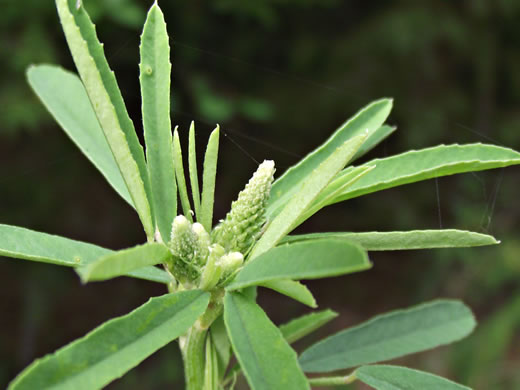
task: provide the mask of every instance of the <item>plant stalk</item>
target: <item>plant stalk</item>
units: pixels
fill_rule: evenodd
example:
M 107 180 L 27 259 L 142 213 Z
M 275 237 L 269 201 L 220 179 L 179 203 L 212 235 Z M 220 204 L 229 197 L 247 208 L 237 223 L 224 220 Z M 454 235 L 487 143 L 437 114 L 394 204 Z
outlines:
M 181 347 L 184 364 L 186 389 L 189 390 L 204 390 L 205 353 L 205 343 L 208 330 L 201 327 L 199 321 L 198 321 L 189 329 L 183 344 Z

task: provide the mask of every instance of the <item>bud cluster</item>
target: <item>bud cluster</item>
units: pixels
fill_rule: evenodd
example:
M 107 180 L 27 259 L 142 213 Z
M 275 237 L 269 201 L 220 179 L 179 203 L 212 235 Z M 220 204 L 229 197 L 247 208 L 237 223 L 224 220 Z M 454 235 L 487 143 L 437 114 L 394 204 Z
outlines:
M 173 257 L 167 265 L 169 270 L 180 283 L 186 288 L 197 287 L 208 291 L 220 286 L 226 285 L 236 274 L 244 262 L 244 257 L 257 239 L 265 222 L 265 211 L 274 175 L 274 162 L 265 160 L 259 167 L 244 189 L 233 203 L 230 211 L 224 220 L 213 230 L 211 237 L 200 223 L 192 223 L 181 214 L 173 220 L 170 240 L 168 244 Z
M 206 290 L 210 290 L 219 284 L 224 284 L 233 277 L 236 272 L 243 265 L 243 255 L 239 252 L 226 252 L 224 248 L 218 244 L 211 244 L 209 235 L 200 223 L 190 223 L 184 216 L 180 215 L 174 219 L 172 224 L 171 239 L 168 245 L 173 256 L 172 260 L 167 265 L 169 270 L 184 287 L 198 285 L 198 287 Z

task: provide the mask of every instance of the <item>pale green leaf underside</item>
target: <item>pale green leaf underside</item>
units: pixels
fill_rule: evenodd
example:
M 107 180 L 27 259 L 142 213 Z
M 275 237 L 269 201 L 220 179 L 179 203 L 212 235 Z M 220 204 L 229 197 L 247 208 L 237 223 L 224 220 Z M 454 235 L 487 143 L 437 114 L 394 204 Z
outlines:
M 149 240 L 153 239 L 154 231 L 153 211 L 149 202 L 151 198 L 149 179 L 143 151 L 138 139 L 132 122 L 129 117 L 114 75 L 107 63 L 102 46 L 98 40 L 94 26 L 91 21 L 83 6 L 76 8 L 76 0 L 56 0 L 59 17 L 73 58 L 97 117 L 123 177 L 147 236 Z
M 354 367 L 360 365 L 379 362 L 422 351 L 456 341 L 468 335 L 476 325 L 474 317 L 469 308 L 459 301 L 440 300 L 403 310 L 399 310 L 378 316 L 355 327 L 344 330 L 329 337 L 313 345 L 302 353 L 300 360 L 303 369 L 307 372 L 327 372 Z
M 73 240 L 58 236 L 34 231 L 24 228 L 0 224 L 0 255 L 3 256 L 72 267 L 85 266 L 104 256 L 114 253 L 113 251 L 91 244 Z M 127 276 L 163 283 L 169 283 L 171 279 L 166 272 L 154 267 L 147 267 L 142 269 L 136 270 L 128 273 Z
M 419 249 L 448 248 L 481 246 L 498 244 L 499 242 L 493 237 L 489 235 L 467 231 L 451 229 L 443 230 L 421 230 L 409 231 L 379 232 L 373 232 L 317 233 L 288 236 L 281 242 L 296 242 L 317 239 L 326 239 L 330 238 L 344 240 L 357 243 L 365 249 L 369 251 L 408 250 Z
M 331 203 L 335 203 L 370 193 L 397 186 L 437 177 L 460 173 L 504 167 L 520 163 L 520 153 L 508 148 L 483 144 L 471 144 L 467 145 L 441 145 L 421 150 L 408 152 L 387 158 L 372 160 L 363 165 L 370 166 L 375 165 L 375 168 L 335 198 Z
M 153 298 L 127 315 L 106 322 L 82 338 L 75 341 L 54 353 L 34 362 L 17 377 L 9 386 L 9 390 L 60 389 L 88 390 L 101 388 L 121 376 L 156 351 L 186 332 L 187 330 L 205 310 L 209 302 L 209 294 L 198 290 L 192 290 Z
M 328 185 L 323 190 L 316 198 L 309 207 L 304 214 L 302 214 L 295 224 L 298 225 L 306 220 L 323 208 L 331 203 L 337 196 L 337 195 L 342 193 L 362 177 L 372 170 L 375 166 L 361 166 L 349 170 L 348 173 L 334 180 Z
M 360 149 L 353 158 L 354 161 L 369 152 L 393 133 L 398 127 L 393 126 L 383 125 L 373 132 L 367 139 Z
M 249 383 L 250 387 L 254 390 L 301 390 L 310 389 L 308 382 L 298 364 L 296 353 L 287 343 L 279 330 L 269 319 L 263 310 L 253 301 L 238 293 L 226 293 L 224 307 L 224 318 L 233 349 Z
M 404 367 L 385 365 L 375 365 L 371 366 L 364 366 L 357 369 L 354 374 L 358 379 L 377 390 L 414 390 L 418 389 L 423 390 L 471 390 L 470 388 L 456 383 L 441 377 L 428 373 Z
M 338 316 L 338 314 L 330 309 L 326 309 L 326 310 L 310 313 L 292 320 L 289 322 L 280 326 L 280 330 L 288 343 L 292 343 L 302 338 L 318 329 Z
M 134 207 L 131 197 L 112 153 L 81 81 L 76 75 L 57 66 L 46 65 L 30 66 L 27 72 L 27 77 L 30 85 L 47 109 L 74 143 L 101 173 L 118 194 L 129 204 Z
M 326 159 L 318 166 L 310 172 L 296 192 L 293 193 L 291 200 L 273 220 L 269 222 L 265 231 L 260 239 L 253 248 L 249 257 L 251 259 L 260 255 L 276 245 L 281 239 L 297 226 L 297 222 L 302 222 L 301 217 L 307 212 L 308 208 L 341 169 L 343 169 L 362 144 L 366 138 L 367 134 L 363 134 L 354 137 L 344 143 L 328 155 Z
M 219 139 L 220 127 L 217 125 L 216 129 L 211 134 L 206 149 L 203 167 L 203 182 L 200 211 L 201 215 L 196 217 L 209 233 L 212 227 L 213 214 L 214 198 L 217 163 L 219 144 Z
M 172 256 L 169 250 L 165 245 L 157 243 L 149 243 L 114 252 L 104 256 L 85 266 L 76 268 L 76 271 L 79 275 L 84 283 L 91 281 L 100 281 L 109 279 L 126 274 L 144 267 L 164 263 Z
M 276 279 L 261 283 L 259 286 L 271 289 L 283 295 L 285 295 L 299 302 L 312 308 L 316 308 L 317 306 L 316 300 L 306 286 L 296 281 L 288 279 Z
M 366 253 L 359 245 L 348 241 L 335 239 L 318 239 L 316 240 L 307 240 L 278 246 L 268 251 L 247 263 L 227 289 L 233 290 L 259 284 L 278 279 L 314 279 L 341 275 L 368 269 L 371 265 Z
M 181 201 L 183 212 L 186 218 L 191 222 L 193 222 L 192 211 L 190 204 L 187 187 L 184 170 L 183 161 L 182 150 L 179 137 L 177 127 L 174 131 L 173 142 L 173 156 L 175 163 L 176 177 L 178 185 L 180 201 Z
M 294 166 L 289 169 L 279 178 L 273 183 L 267 211 L 268 216 L 270 219 L 274 218 L 293 197 L 298 192 L 303 181 L 326 160 L 340 147 L 348 140 L 360 135 L 365 134 L 369 137 L 363 141 L 368 141 L 373 133 L 377 131 L 387 118 L 392 108 L 392 99 L 381 99 L 366 106 L 334 132 L 322 145 L 309 154 L 302 160 Z M 354 152 L 353 156 L 361 150 L 362 146 Z
M 140 81 L 142 96 L 142 111 L 146 152 L 151 189 L 153 207 L 156 223 L 164 242 L 169 241 L 172 221 L 177 214 L 177 197 L 172 150 L 172 142 L 170 112 L 170 82 L 171 72 L 169 39 L 163 14 L 155 2 L 148 13 L 141 38 L 140 55 L 141 59 L 140 68 Z
M 197 217 L 197 221 L 199 220 L 200 210 L 200 202 L 201 202 L 199 186 L 196 152 L 195 127 L 193 120 L 190 125 L 189 134 L 188 160 L 189 168 L 189 172 L 191 191 L 194 205 L 195 213 Z

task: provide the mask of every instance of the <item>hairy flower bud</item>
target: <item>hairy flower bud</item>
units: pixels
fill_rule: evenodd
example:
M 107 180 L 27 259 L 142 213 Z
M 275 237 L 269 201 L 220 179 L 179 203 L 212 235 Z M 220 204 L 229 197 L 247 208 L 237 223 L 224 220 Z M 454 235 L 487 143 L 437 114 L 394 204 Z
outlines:
M 175 277 L 182 283 L 195 281 L 201 275 L 196 263 L 196 254 L 198 247 L 198 239 L 197 234 L 193 231 L 191 223 L 182 215 L 178 215 L 174 220 L 172 224 L 171 237 L 169 244 L 170 250 L 174 257 L 172 264 L 169 265 L 170 270 Z
M 222 269 L 222 273 L 223 279 L 235 272 L 238 268 L 242 266 L 244 261 L 244 256 L 239 252 L 229 252 L 220 259 L 219 264 Z
M 172 254 L 183 259 L 185 261 L 191 263 L 193 259 L 195 250 L 197 245 L 197 238 L 192 229 L 191 223 L 182 215 L 178 215 L 174 220 L 172 224 L 171 239 L 169 244 Z
M 238 252 L 246 254 L 261 232 L 262 227 L 265 222 L 265 211 L 270 192 L 275 170 L 273 161 L 265 160 L 259 167 L 243 190 L 239 194 L 237 200 L 232 203 L 231 209 L 224 220 L 212 231 L 212 241 L 219 244 L 226 249 L 226 252 Z
M 194 255 L 194 261 L 199 265 L 203 265 L 206 263 L 209 253 L 209 248 L 211 244 L 210 234 L 206 231 L 202 224 L 196 222 L 192 226 L 192 232 L 194 233 L 196 242 L 196 247 Z

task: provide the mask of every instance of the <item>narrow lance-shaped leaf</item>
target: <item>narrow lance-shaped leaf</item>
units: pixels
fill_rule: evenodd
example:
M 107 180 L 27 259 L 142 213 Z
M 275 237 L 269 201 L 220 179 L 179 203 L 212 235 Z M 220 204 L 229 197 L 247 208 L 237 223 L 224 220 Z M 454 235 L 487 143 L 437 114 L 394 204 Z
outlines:
M 129 117 L 114 75 L 107 63 L 102 46 L 98 40 L 94 26 L 82 5 L 77 9 L 75 0 L 56 0 L 59 17 L 73 58 L 86 90 L 100 124 L 117 163 L 149 240 L 153 240 L 154 230 L 153 212 L 150 203 L 150 184 L 143 151 L 138 139 L 132 122 Z
M 369 251 L 408 250 L 421 249 L 444 248 L 469 247 L 489 245 L 494 245 L 500 243 L 495 238 L 489 235 L 467 231 L 451 229 L 443 230 L 422 230 L 408 231 L 378 232 L 357 232 L 317 233 L 289 236 L 284 238 L 283 243 L 289 242 L 289 243 L 308 240 L 319 239 L 340 239 L 357 243 Z
M 169 40 L 163 15 L 158 5 L 154 2 L 148 13 L 141 38 L 140 55 L 141 59 L 140 68 L 140 81 L 142 97 L 142 111 L 146 152 L 151 189 L 151 197 L 156 223 L 163 240 L 167 243 L 170 234 L 172 221 L 177 214 L 177 195 L 173 162 L 170 111 L 170 83 L 171 69 Z
M 308 335 L 329 322 L 338 316 L 338 314 L 330 309 L 326 309 L 326 310 L 310 313 L 292 320 L 289 322 L 280 326 L 280 330 L 288 343 L 292 343 Z
M 303 352 L 300 357 L 300 363 L 306 372 L 328 372 L 391 359 L 429 349 L 456 341 L 468 335 L 476 325 L 474 317 L 469 308 L 459 301 L 439 300 L 404 310 L 400 310 L 381 315 L 355 327 L 344 330 L 329 337 L 315 344 Z
M 211 231 L 213 216 L 213 211 L 216 173 L 219 143 L 219 136 L 220 128 L 218 125 L 215 130 L 211 134 L 207 146 L 204 160 L 203 175 L 203 187 L 201 201 L 201 211 L 200 222 L 208 232 Z
M 0 224 L 0 255 L 3 256 L 72 267 L 85 266 L 104 256 L 112 255 L 114 251 L 107 249 L 91 244 L 73 240 L 58 236 L 39 232 L 19 227 L 4 225 Z M 169 283 L 171 279 L 166 272 L 155 267 L 146 267 L 128 273 L 126 276 L 130 276 L 142 279 L 163 283 Z
M 233 290 L 259 284 L 278 279 L 314 279 L 340 275 L 368 269 L 371 265 L 366 253 L 359 245 L 344 240 L 330 239 L 308 240 L 291 244 L 287 244 L 275 247 L 247 263 L 227 289 Z
M 281 325 L 279 328 L 286 341 L 290 344 L 295 342 L 318 329 L 333 319 L 337 317 L 338 314 L 329 309 L 325 310 L 311 313 L 292 320 L 288 323 Z M 228 373 L 226 381 L 241 372 L 240 366 L 237 363 Z M 211 329 L 213 331 L 213 325 Z
M 205 351 L 204 383 L 203 388 L 206 389 L 218 389 L 219 377 L 219 364 L 217 351 L 212 339 L 211 333 L 208 333 L 206 338 Z
M 385 365 L 375 365 L 371 366 L 364 366 L 357 369 L 354 374 L 358 379 L 377 390 L 406 390 L 410 389 L 433 390 L 471 390 L 470 388 L 456 383 L 444 378 L 428 373 L 404 367 Z
M 172 256 L 170 251 L 165 245 L 157 243 L 147 243 L 106 255 L 87 265 L 76 269 L 83 282 L 105 280 L 123 275 L 129 272 L 140 269 L 144 267 L 164 263 Z
M 197 217 L 197 221 L 199 221 L 200 209 L 200 201 L 201 203 L 200 195 L 197 164 L 196 153 L 195 130 L 195 125 L 193 120 L 190 125 L 189 134 L 189 146 L 188 155 L 189 171 L 191 191 L 192 195 L 195 212 Z
M 205 310 L 209 302 L 209 294 L 198 290 L 192 290 L 153 298 L 127 315 L 110 320 L 92 331 L 84 337 L 73 342 L 54 353 L 34 362 L 21 373 L 9 386 L 9 390 L 27 390 L 55 388 L 82 390 L 101 388 L 124 374 L 156 351 L 186 332 L 187 330 Z
M 178 182 L 179 193 L 184 215 L 191 222 L 193 222 L 190 203 L 188 195 L 187 187 L 186 183 L 183 163 L 182 150 L 178 133 L 177 127 L 174 132 L 173 145 L 173 153 L 175 164 L 177 182 Z
M 333 133 L 326 142 L 312 152 L 297 164 L 285 172 L 273 185 L 267 213 L 270 219 L 274 218 L 293 197 L 300 189 L 307 177 L 335 152 L 339 148 L 348 140 L 360 135 L 365 135 L 369 137 L 380 128 L 387 118 L 392 108 L 392 99 L 381 99 L 370 104 L 365 107 Z M 358 153 L 361 147 L 354 153 Z M 367 141 L 366 137 L 363 142 Z
M 224 302 L 224 318 L 233 349 L 249 383 L 253 390 L 298 390 L 311 389 L 298 364 L 295 351 L 287 344 L 278 328 L 271 322 L 263 310 L 254 302 L 238 293 L 227 293 Z
M 299 302 L 312 308 L 316 308 L 317 304 L 315 298 L 305 285 L 296 281 L 288 279 L 276 279 L 261 283 L 259 286 L 271 289 L 283 295 L 285 295 Z
M 417 151 L 411 151 L 391 157 L 369 161 L 364 165 L 375 165 L 374 169 L 335 198 L 331 203 L 335 203 L 370 193 L 397 186 L 437 177 L 460 173 L 490 169 L 520 164 L 520 153 L 508 148 L 483 144 L 470 144 L 468 145 L 442 145 Z
M 30 85 L 45 106 L 68 136 L 101 173 L 118 194 L 129 204 L 134 208 L 132 199 L 96 116 L 81 80 L 73 73 L 56 66 L 46 65 L 29 66 L 27 77 Z
M 290 202 L 286 204 L 282 211 L 269 223 L 263 235 L 253 248 L 249 256 L 250 259 L 260 255 L 276 245 L 281 239 L 297 226 L 296 221 L 301 222 L 300 217 L 306 213 L 307 209 L 340 170 L 343 169 L 365 140 L 366 134 L 352 138 L 347 141 L 332 153 L 316 168 L 309 173 L 305 180 L 296 193 L 294 193 Z

